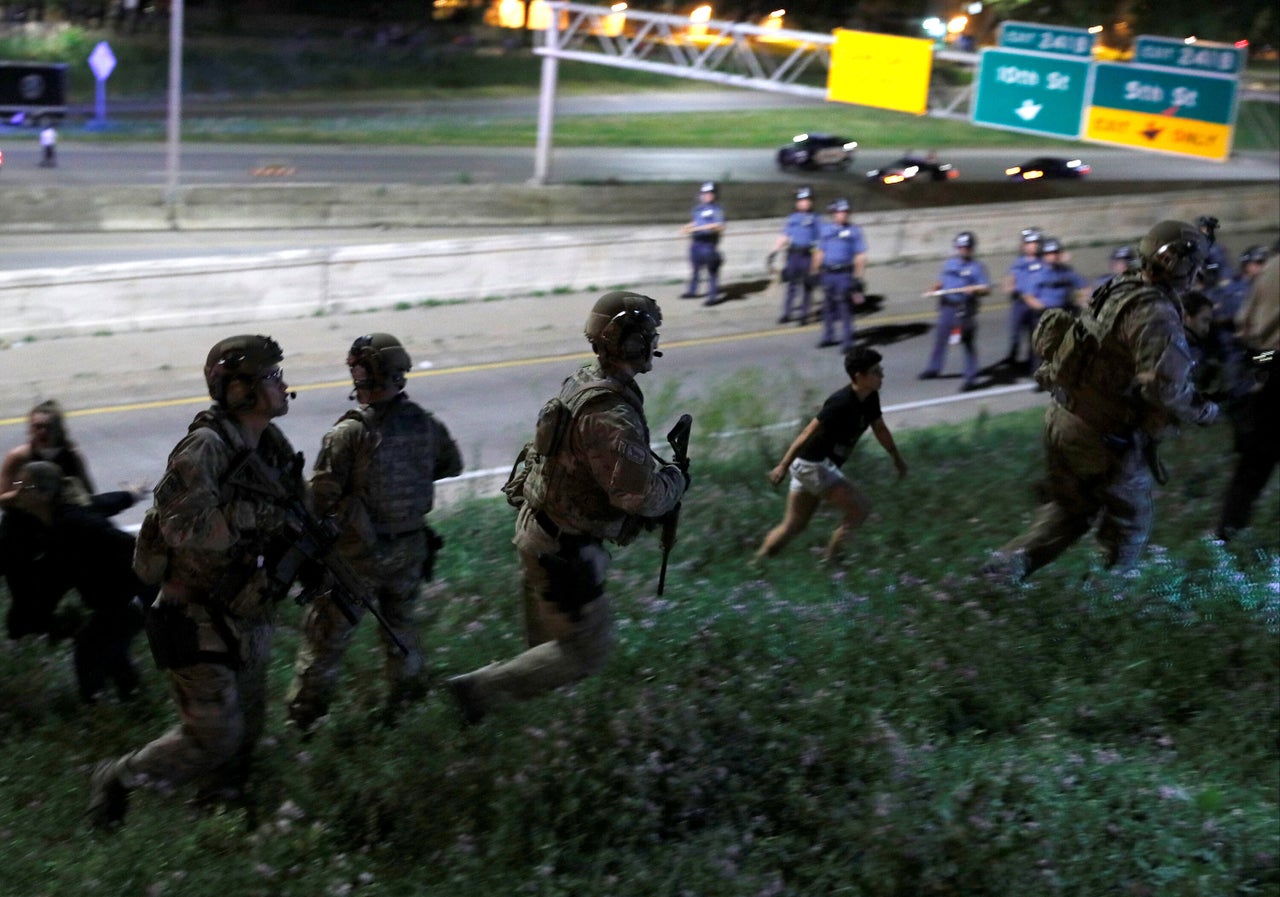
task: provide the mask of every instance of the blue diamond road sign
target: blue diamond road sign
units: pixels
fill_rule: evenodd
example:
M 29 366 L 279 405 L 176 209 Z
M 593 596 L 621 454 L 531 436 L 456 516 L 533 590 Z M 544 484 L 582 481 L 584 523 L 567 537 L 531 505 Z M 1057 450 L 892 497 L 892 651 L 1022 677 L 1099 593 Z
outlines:
M 971 117 L 973 124 L 1077 140 L 1081 132 L 1083 107 L 1091 74 L 1090 60 L 1047 54 L 987 48 L 981 52 L 976 94 Z
M 107 42 L 103 41 L 96 45 L 88 58 L 88 62 L 97 80 L 102 81 L 107 80 L 116 65 L 117 60 Z

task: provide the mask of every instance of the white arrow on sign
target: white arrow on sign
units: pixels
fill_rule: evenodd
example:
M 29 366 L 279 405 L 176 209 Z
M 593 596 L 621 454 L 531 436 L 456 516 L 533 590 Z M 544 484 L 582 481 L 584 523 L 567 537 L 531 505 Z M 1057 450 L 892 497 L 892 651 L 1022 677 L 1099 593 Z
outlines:
M 1024 121 L 1029 122 L 1033 120 L 1042 109 L 1042 104 L 1035 103 L 1030 99 L 1025 99 L 1018 108 L 1014 110 L 1015 114 Z

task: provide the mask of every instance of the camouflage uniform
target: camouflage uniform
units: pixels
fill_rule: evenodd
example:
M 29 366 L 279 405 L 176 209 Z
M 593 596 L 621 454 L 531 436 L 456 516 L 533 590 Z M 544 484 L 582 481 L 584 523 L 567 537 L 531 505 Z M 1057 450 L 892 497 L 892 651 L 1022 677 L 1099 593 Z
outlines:
M 247 776 L 249 757 L 264 727 L 267 665 L 274 629 L 274 600 L 268 592 L 263 558 L 272 539 L 282 535 L 283 515 L 266 497 L 226 484 L 227 473 L 248 448 L 232 416 L 216 405 L 196 417 L 188 434 L 170 454 L 166 472 L 154 492 L 159 534 L 168 549 L 167 567 L 156 604 L 148 612 L 149 635 L 164 670 L 181 719 L 179 725 L 139 750 L 122 757 L 95 778 L 112 778 L 126 789 L 143 786 L 168 789 L 197 779 L 204 797 L 237 796 Z M 265 467 L 287 478 L 287 486 L 302 495 L 306 487 L 296 469 L 292 447 L 275 424 L 268 425 L 254 451 Z M 180 650 L 166 662 L 156 643 L 179 644 L 183 632 L 194 633 L 194 650 Z
M 518 550 L 523 575 L 522 592 L 528 650 L 507 662 L 495 663 L 450 681 L 457 694 L 460 685 L 470 706 L 479 712 L 503 697 L 529 698 L 593 674 L 602 668 L 613 643 L 611 611 L 603 588 L 610 557 L 603 542 L 630 543 L 644 523 L 673 510 L 685 490 L 684 476 L 676 466 L 657 467 L 651 454 L 649 430 L 643 413 L 643 395 L 633 380 L 608 373 L 600 362 L 589 364 L 564 382 L 559 398 L 568 408 L 583 403 L 573 415 L 562 448 L 528 479 L 513 541 Z
M 435 480 L 455 476 L 463 470 L 459 450 L 446 427 L 401 392 L 389 401 L 365 405 L 341 418 L 325 436 L 310 480 L 317 514 L 334 514 L 341 523 L 338 551 L 370 588 L 384 617 L 410 652 L 405 657 L 382 628 L 386 674 L 394 697 L 415 689 L 424 666 L 418 637 L 409 619 L 409 607 L 417 592 L 428 553 L 423 516 L 433 507 Z M 295 677 L 288 700 L 290 720 L 305 730 L 326 713 L 336 690 L 341 658 L 356 628 L 333 601 L 321 594 L 309 607 L 303 621 L 304 639 L 295 661 Z
M 1181 423 L 1208 423 L 1216 416 L 1217 406 L 1202 399 L 1189 381 L 1192 363 L 1183 328 L 1180 302 L 1173 290 L 1147 282 L 1140 271 L 1121 273 L 1094 294 L 1089 311 L 1103 335 L 1097 352 L 1077 387 L 1054 389 L 1054 401 L 1046 411 L 1044 441 L 1046 457 L 1045 503 L 1037 510 L 1028 532 L 1005 545 L 998 554 L 1015 567 L 1011 572 L 1024 577 L 1049 562 L 1084 535 L 1101 512 L 1097 537 L 1104 549 L 1107 565 L 1127 569 L 1136 563 L 1148 539 L 1152 521 L 1152 489 L 1157 441 Z

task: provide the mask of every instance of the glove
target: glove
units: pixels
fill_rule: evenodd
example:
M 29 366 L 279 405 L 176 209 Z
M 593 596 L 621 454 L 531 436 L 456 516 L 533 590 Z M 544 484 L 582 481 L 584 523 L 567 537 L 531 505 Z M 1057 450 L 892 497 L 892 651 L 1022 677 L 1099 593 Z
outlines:
M 772 273 L 776 273 L 777 269 L 776 266 L 777 250 L 769 252 L 766 259 L 766 267 L 768 272 Z
M 687 493 L 691 484 L 691 477 L 687 469 L 685 469 L 674 463 L 666 463 L 663 468 L 664 475 L 669 471 L 674 471 L 678 473 L 682 479 L 684 484 L 684 489 Z
M 853 293 L 865 293 L 865 282 L 860 278 L 855 277 L 853 280 Z

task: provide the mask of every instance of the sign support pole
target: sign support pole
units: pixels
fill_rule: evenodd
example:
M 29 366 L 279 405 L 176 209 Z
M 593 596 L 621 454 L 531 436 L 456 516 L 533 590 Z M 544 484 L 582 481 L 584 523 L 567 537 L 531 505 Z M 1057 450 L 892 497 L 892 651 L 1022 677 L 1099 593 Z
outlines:
M 549 52 L 542 58 L 541 83 L 535 157 L 535 171 L 529 183 L 540 186 L 546 184 L 548 177 L 558 73 L 558 59 L 555 54 L 559 48 L 559 24 L 560 8 L 551 4 L 549 21 L 545 33 L 545 47 Z
M 171 213 L 177 200 L 181 122 L 182 47 L 184 24 L 184 0 L 173 0 L 171 5 L 169 71 L 166 159 L 166 201 Z

